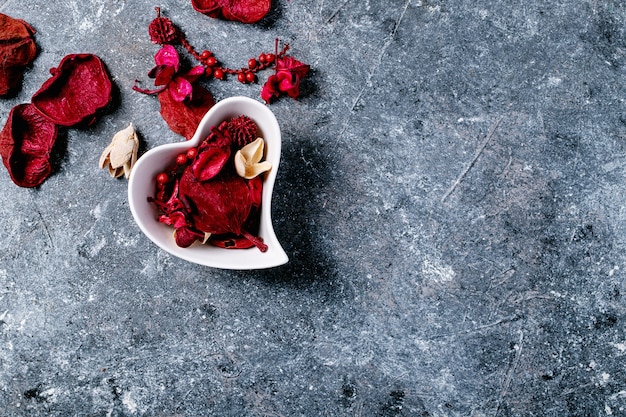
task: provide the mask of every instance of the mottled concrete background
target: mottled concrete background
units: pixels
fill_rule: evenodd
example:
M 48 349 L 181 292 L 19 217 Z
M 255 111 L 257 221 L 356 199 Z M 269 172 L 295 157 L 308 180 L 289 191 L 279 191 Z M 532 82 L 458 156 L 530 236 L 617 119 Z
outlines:
M 256 26 L 213 20 L 194 11 L 189 1 L 0 0 L 0 12 L 29 21 L 35 28 L 39 54 L 16 97 L 0 101 L 2 124 L 12 106 L 28 101 L 64 55 L 86 51 L 99 55 L 110 69 L 117 91 L 117 105 L 90 128 L 65 130 L 54 156 L 55 172 L 40 188 L 32 190 L 15 187 L 3 167 L 0 174 L 0 416 L 580 416 L 626 416 L 626 253 L 626 105 L 626 3 L 617 0 L 509 1 L 384 0 L 276 0 L 272 13 Z M 286 266 L 264 271 L 236 272 L 211 269 L 184 262 L 156 248 L 134 224 L 126 198 L 127 180 L 115 180 L 97 166 L 99 155 L 115 133 L 133 122 L 142 138 L 142 152 L 160 144 L 183 140 L 164 126 L 156 98 L 130 91 L 135 79 L 146 80 L 156 49 L 146 34 L 156 6 L 183 28 L 194 45 L 213 50 L 224 63 L 237 68 L 262 51 L 271 51 L 276 36 L 291 44 L 293 56 L 313 66 L 299 100 L 283 99 L 271 105 L 283 130 L 283 158 L 273 199 L 274 229 L 292 260 Z M 247 86 L 232 81 L 206 83 L 218 100 L 237 94 L 259 98 L 260 85 Z

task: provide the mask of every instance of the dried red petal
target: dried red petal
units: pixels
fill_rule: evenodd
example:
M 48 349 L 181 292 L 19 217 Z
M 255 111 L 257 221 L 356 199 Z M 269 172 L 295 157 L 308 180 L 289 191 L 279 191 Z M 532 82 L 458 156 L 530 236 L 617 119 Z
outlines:
M 193 84 L 192 99 L 179 102 L 175 100 L 167 89 L 158 94 L 158 98 L 161 106 L 160 113 L 172 131 L 189 139 L 193 136 L 201 120 L 209 109 L 215 104 L 215 100 L 210 92 L 200 85 Z
M 58 125 L 65 126 L 72 126 L 82 123 L 90 124 L 94 122 L 98 111 L 106 107 L 111 99 L 112 83 L 108 73 L 102 61 L 97 56 L 90 54 L 72 54 L 64 57 L 58 67 L 50 70 L 52 75 L 32 97 L 32 104 L 51 121 Z
M 237 175 L 226 172 L 210 181 L 201 182 L 196 178 L 191 169 L 187 167 L 181 178 L 179 191 L 182 198 L 195 204 L 191 214 L 192 219 L 196 228 L 205 232 L 215 234 L 234 233 L 238 235 L 242 234 L 244 225 L 250 213 L 252 207 L 249 189 L 245 180 Z
M 194 175 L 199 181 L 206 181 L 216 176 L 224 166 L 228 160 L 231 154 L 230 147 L 220 146 L 218 147 L 210 147 L 206 148 L 200 152 L 191 167 Z
M 8 119 L 0 134 L 0 153 L 4 165 L 8 171 L 11 178 L 16 185 L 23 187 L 35 187 L 44 182 L 51 172 L 50 155 L 58 134 L 58 129 L 56 125 L 48 120 L 38 112 L 32 104 L 21 104 L 16 106 L 10 111 Z
M 245 249 L 250 248 L 256 246 L 253 242 L 249 240 L 245 237 L 241 237 L 233 234 L 227 234 L 223 235 L 212 235 L 207 243 L 209 243 L 214 246 L 227 249 Z
M 211 17 L 216 18 L 220 17 L 221 13 L 221 6 L 222 0 L 192 0 L 191 2 L 194 9 L 199 12 Z
M 220 18 L 237 21 L 244 23 L 253 23 L 257 22 L 267 15 L 271 8 L 271 0 L 192 0 L 192 5 L 195 10 L 208 16 L 215 18 Z
M 15 19 L 0 12 L 0 96 L 8 95 L 18 86 L 22 79 L 24 70 L 34 59 L 37 53 L 37 49 L 34 39 L 35 30 L 26 22 L 20 19 Z
M 189 227 L 182 227 L 175 230 L 175 239 L 177 246 L 184 248 L 191 246 L 195 241 L 199 240 L 203 240 L 204 236 L 204 233 L 195 230 Z
M 227 0 L 222 7 L 222 13 L 227 20 L 235 20 L 244 23 L 254 23 L 262 19 L 271 9 L 271 0 Z

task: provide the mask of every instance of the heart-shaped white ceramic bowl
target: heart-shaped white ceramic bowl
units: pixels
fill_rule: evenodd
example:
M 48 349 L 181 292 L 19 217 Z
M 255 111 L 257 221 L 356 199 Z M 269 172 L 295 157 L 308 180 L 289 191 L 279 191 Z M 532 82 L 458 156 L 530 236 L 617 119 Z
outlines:
M 216 268 L 242 270 L 271 268 L 288 262 L 288 257 L 279 242 L 273 229 L 271 217 L 271 206 L 272 194 L 281 154 L 281 131 L 275 116 L 264 104 L 246 97 L 232 97 L 223 100 L 214 105 L 202 119 L 193 137 L 188 141 L 162 145 L 151 149 L 139 158 L 133 168 L 129 179 L 128 190 L 129 205 L 135 221 L 146 236 L 162 249 L 179 258 L 199 264 Z M 155 206 L 147 200 L 148 196 L 153 196 L 155 188 L 155 177 L 174 161 L 177 155 L 191 147 L 197 146 L 210 132 L 211 126 L 217 126 L 223 121 L 245 114 L 256 123 L 265 142 L 265 159 L 272 164 L 272 169 L 264 174 L 264 180 L 259 233 L 268 247 L 267 252 L 262 252 L 255 247 L 248 249 L 227 249 L 196 243 L 186 249 L 177 246 L 173 237 L 173 228 L 157 221 L 157 214 Z

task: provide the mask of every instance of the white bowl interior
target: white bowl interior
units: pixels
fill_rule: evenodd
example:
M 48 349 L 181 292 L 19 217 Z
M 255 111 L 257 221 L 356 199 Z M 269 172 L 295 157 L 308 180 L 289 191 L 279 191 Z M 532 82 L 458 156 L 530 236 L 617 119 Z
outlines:
M 232 97 L 220 101 L 209 110 L 200 123 L 194 136 L 188 141 L 162 145 L 151 149 L 139 158 L 131 172 L 128 189 L 129 206 L 136 222 L 145 235 L 161 248 L 175 256 L 194 263 L 224 269 L 258 269 L 274 267 L 287 263 L 288 259 L 274 232 L 271 219 L 271 205 L 272 193 L 281 155 L 281 132 L 275 116 L 264 104 L 246 97 Z M 157 221 L 157 212 L 154 204 L 148 202 L 147 198 L 154 195 L 156 175 L 173 162 L 176 156 L 187 149 L 198 145 L 210 132 L 211 126 L 216 126 L 223 121 L 245 114 L 256 123 L 265 142 L 266 160 L 272 163 L 272 169 L 265 173 L 259 233 L 269 248 L 265 253 L 255 247 L 248 249 L 227 249 L 196 243 L 186 249 L 177 246 L 173 237 L 173 228 Z

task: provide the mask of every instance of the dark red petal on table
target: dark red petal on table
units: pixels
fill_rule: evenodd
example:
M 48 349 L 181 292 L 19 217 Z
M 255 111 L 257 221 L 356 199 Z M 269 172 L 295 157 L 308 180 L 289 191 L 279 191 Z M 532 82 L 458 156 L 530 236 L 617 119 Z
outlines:
M 15 19 L 0 12 L 0 96 L 6 95 L 12 92 L 21 81 L 25 67 L 29 65 L 35 58 L 37 53 L 37 48 L 33 37 L 36 32 L 28 23 L 20 19 Z
M 0 153 L 4 165 L 8 171 L 11 178 L 17 186 L 28 187 L 34 187 L 40 185 L 51 173 L 50 155 L 58 134 L 58 129 L 56 125 L 45 118 L 30 104 L 21 104 L 16 106 L 10 111 L 8 119 L 3 129 L 0 133 Z
M 207 15 L 211 17 L 218 17 L 220 13 L 221 5 L 222 1 L 218 0 L 192 0 L 191 2 L 194 9 L 199 12 Z
M 82 123 L 89 124 L 95 122 L 96 113 L 107 106 L 111 99 L 112 83 L 109 75 L 102 61 L 97 56 L 90 54 L 73 54 L 65 56 L 59 66 L 50 70 L 52 75 L 32 97 L 32 104 L 51 121 L 60 126 L 72 126 Z
M 172 131 L 183 136 L 189 140 L 194 134 L 199 123 L 209 109 L 215 104 L 215 100 L 210 92 L 200 85 L 193 85 L 192 99 L 179 102 L 175 100 L 167 89 L 158 94 L 158 98 L 161 106 L 160 113 Z
M 227 20 L 232 20 L 239 21 L 243 23 L 255 23 L 262 19 L 271 9 L 271 0 L 192 0 L 192 5 L 195 10 L 208 16 L 215 18 L 223 18 Z

